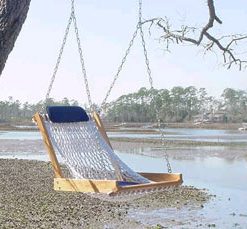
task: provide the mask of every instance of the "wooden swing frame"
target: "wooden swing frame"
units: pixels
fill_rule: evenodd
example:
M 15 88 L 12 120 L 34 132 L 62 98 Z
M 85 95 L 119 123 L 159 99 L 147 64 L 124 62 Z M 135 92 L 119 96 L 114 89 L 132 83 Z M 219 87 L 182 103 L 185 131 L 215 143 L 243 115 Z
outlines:
M 54 173 L 54 190 L 59 191 L 83 192 L 86 193 L 104 193 L 109 195 L 113 195 L 122 192 L 126 192 L 148 190 L 180 185 L 183 181 L 182 178 L 182 174 L 178 173 L 138 173 L 153 182 L 142 184 L 134 184 L 121 186 L 121 180 L 106 180 L 84 179 L 73 179 L 64 177 L 54 149 L 45 126 L 43 117 L 37 112 L 33 117 L 40 131 L 50 159 Z M 94 119 L 98 129 L 105 140 L 109 145 L 112 149 L 109 139 L 107 135 L 103 124 L 98 114 L 95 112 L 91 115 Z

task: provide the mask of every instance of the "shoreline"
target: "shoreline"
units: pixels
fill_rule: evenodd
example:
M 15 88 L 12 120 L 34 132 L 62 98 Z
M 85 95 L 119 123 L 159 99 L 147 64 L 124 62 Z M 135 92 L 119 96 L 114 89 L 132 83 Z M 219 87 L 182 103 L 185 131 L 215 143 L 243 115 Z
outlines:
M 189 122 L 190 123 L 164 123 L 164 128 L 184 128 L 197 129 L 228 130 L 238 130 L 238 128 L 242 127 L 242 123 L 204 123 L 197 125 L 193 123 Z M 137 132 L 150 133 L 155 132 L 155 127 L 154 123 L 110 123 L 106 122 L 105 125 L 106 130 L 110 132 L 124 132 L 127 130 L 131 132 Z M 23 125 L 16 123 L 0 123 L 0 131 L 38 131 L 37 127 L 31 123 L 27 125 Z
M 183 186 L 173 189 L 168 189 L 162 193 L 150 194 L 139 199 L 124 202 L 110 201 L 94 198 L 92 196 L 80 193 L 62 192 L 53 191 L 53 174 L 50 162 L 16 159 L 0 159 L 0 224 L 5 228 L 100 228 L 116 228 L 155 229 L 165 227 L 171 228 L 183 225 L 188 228 L 199 226 L 206 229 L 212 225 L 212 218 L 197 219 L 184 222 L 187 215 L 192 220 L 195 214 L 201 214 L 207 206 L 222 197 L 217 193 L 210 193 L 206 190 L 202 190 L 189 186 Z M 231 159 L 242 160 L 246 160 L 246 152 L 244 147 L 235 146 L 227 151 L 224 145 L 221 151 L 215 149 L 220 146 L 205 147 L 199 146 L 198 151 L 194 145 L 191 149 L 186 146 L 177 145 L 176 147 L 168 147 L 169 158 L 177 160 L 193 160 L 197 158 L 218 157 L 227 160 Z M 13 158 L 20 153 L 26 155 L 31 154 L 35 156 L 47 154 L 42 140 L 26 140 L 0 139 L 0 154 L 5 155 L 12 154 Z M 162 150 L 157 143 L 130 141 L 121 141 L 112 141 L 113 148 L 120 152 L 125 152 L 131 154 L 147 155 L 153 157 L 163 157 L 164 155 Z M 160 212 L 163 212 L 164 218 L 155 219 Z M 216 198 L 211 194 L 217 194 Z

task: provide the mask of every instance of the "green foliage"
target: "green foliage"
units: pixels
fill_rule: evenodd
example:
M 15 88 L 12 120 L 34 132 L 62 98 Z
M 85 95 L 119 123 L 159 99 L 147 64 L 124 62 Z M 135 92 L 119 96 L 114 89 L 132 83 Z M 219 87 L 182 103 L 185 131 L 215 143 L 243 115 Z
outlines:
M 226 111 L 227 112 L 229 121 L 234 122 L 238 122 L 239 120 L 243 120 L 245 123 L 247 120 L 247 91 L 239 90 L 235 90 L 230 88 L 226 88 L 223 92 L 221 96 L 223 97 L 223 104 L 224 108 Z
M 138 92 L 124 95 L 109 104 L 107 115 L 108 119 L 115 122 L 149 122 L 156 121 L 157 113 L 163 122 L 177 122 L 192 121 L 196 115 L 204 116 L 206 113 L 209 117 L 218 112 L 225 115 L 224 121 L 240 122 L 247 121 L 247 91 L 230 89 L 230 88 L 225 89 L 222 95 L 223 100 L 218 100 L 213 97 L 208 95 L 205 88 L 200 88 L 198 89 L 192 86 L 186 87 L 175 86 L 170 90 L 165 89 L 155 90 L 156 89 L 149 90 L 145 88 L 141 88 Z
M 172 88 L 171 90 L 165 89 L 151 89 L 141 88 L 136 92 L 121 96 L 114 101 L 108 104 L 108 109 L 106 115 L 107 119 L 114 122 L 153 122 L 157 120 L 157 111 L 162 122 L 181 122 L 192 121 L 196 115 L 203 116 L 209 116 L 220 111 L 225 115 L 224 120 L 230 122 L 247 122 L 247 91 L 237 90 L 230 88 L 226 88 L 221 95 L 222 100 L 218 100 L 213 97 L 208 95 L 205 88 L 200 88 L 198 89 L 192 86 L 186 87 L 185 88 L 177 86 Z M 11 96 L 5 101 L 0 101 L 0 122 L 21 122 L 30 121 L 35 112 L 40 111 L 45 102 L 41 101 L 35 104 L 31 104 L 27 102 L 21 104 L 19 100 L 14 100 Z M 54 99 L 50 98 L 45 105 L 78 105 L 77 101 L 66 98 L 62 99 L 62 101 L 55 101 Z M 98 111 L 98 105 L 94 103 L 94 108 Z
M 201 109 L 199 108 L 206 106 L 207 98 L 207 94 L 204 88 L 198 90 L 194 87 L 190 86 L 185 88 L 181 87 L 173 87 L 170 91 L 166 89 L 154 90 L 156 89 L 149 90 L 145 88 L 141 88 L 138 92 L 125 95 L 121 96 L 115 101 L 109 104 L 108 117 L 111 121 L 126 122 L 148 122 L 155 121 L 157 116 L 157 112 L 159 112 L 159 115 L 163 122 L 179 122 L 187 120 L 191 120 L 193 115 L 200 113 Z

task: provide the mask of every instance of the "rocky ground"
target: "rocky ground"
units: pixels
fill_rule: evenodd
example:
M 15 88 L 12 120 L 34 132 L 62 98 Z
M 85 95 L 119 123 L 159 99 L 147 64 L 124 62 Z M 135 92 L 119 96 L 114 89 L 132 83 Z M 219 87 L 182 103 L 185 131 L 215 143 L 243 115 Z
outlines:
M 201 190 L 191 187 L 182 186 L 178 188 L 172 188 L 160 193 L 152 194 L 134 200 L 124 201 L 108 201 L 96 198 L 80 193 L 57 192 L 53 190 L 52 186 L 53 182 L 53 174 L 50 163 L 36 161 L 0 159 L 0 228 L 128 228 L 162 228 L 162 225 L 144 225 L 129 216 L 131 212 L 143 209 L 148 210 L 163 208 L 201 208 L 206 201 L 210 198 L 206 191 Z

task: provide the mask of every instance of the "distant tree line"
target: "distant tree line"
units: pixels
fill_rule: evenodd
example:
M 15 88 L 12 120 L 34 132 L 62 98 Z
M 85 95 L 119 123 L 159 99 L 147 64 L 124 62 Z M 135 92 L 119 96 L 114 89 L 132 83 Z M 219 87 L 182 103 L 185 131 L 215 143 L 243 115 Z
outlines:
M 208 94 L 205 88 L 200 88 L 198 89 L 193 86 L 185 87 L 175 86 L 171 90 L 165 89 L 150 89 L 142 88 L 137 92 L 124 95 L 109 104 L 107 116 L 111 121 L 120 122 L 151 122 L 157 120 L 157 115 L 164 122 L 181 122 L 192 121 L 194 116 L 209 113 L 214 114 L 212 113 L 220 112 L 225 114 L 225 121 L 232 122 L 247 122 L 247 91 L 241 90 L 235 90 L 227 87 L 223 92 L 219 100 Z
M 219 112 L 224 113 L 226 117 L 225 121 L 230 122 L 247 122 L 247 91 L 243 90 L 236 90 L 231 88 L 227 88 L 221 93 L 221 98 L 217 99 L 209 95 L 204 87 L 198 89 L 193 86 L 185 87 L 175 86 L 171 90 L 165 89 L 151 89 L 141 88 L 136 92 L 121 96 L 116 100 L 109 103 L 106 110 L 106 118 L 113 122 L 155 122 L 158 115 L 162 122 L 183 122 L 192 121 L 196 115 L 201 115 L 209 113 L 215 113 Z M 78 105 L 78 101 L 65 98 L 60 101 L 56 101 L 52 98 L 45 102 L 41 101 L 35 104 L 27 103 L 29 102 L 22 103 L 18 100 L 14 100 L 11 96 L 5 101 L 0 101 L 0 122 L 15 122 L 30 121 L 33 115 L 47 105 Z
M 64 100 L 59 101 L 55 101 L 55 100 L 51 98 L 46 101 L 46 103 L 42 102 L 44 101 L 39 101 L 39 102 L 35 104 L 27 103 L 29 102 L 22 103 L 18 100 L 14 100 L 11 96 L 5 101 L 0 101 L 0 123 L 7 123 L 5 122 L 12 123 L 26 121 L 31 121 L 31 120 L 33 116 L 36 112 L 40 112 L 47 105 L 78 105 L 78 102 L 74 100 L 70 100 L 67 98 L 62 99 Z

